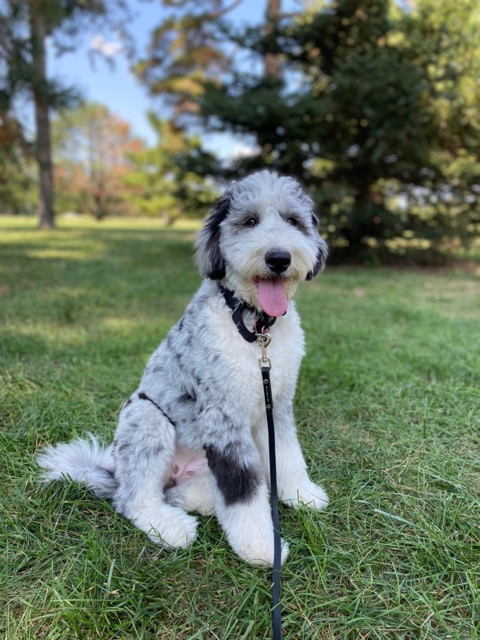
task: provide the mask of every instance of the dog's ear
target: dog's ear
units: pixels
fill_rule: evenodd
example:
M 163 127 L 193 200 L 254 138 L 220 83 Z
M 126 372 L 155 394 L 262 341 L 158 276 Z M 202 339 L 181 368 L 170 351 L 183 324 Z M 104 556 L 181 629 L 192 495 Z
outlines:
M 200 272 L 203 277 L 215 280 L 221 280 L 225 275 L 225 263 L 220 250 L 220 224 L 227 216 L 230 208 L 231 198 L 228 190 L 217 202 L 199 235 L 196 245 L 197 250 L 196 257 Z
M 315 264 L 311 271 L 309 271 L 306 277 L 307 280 L 310 280 L 314 277 L 324 269 L 326 260 L 328 253 L 328 248 L 327 244 L 320 235 L 318 229 L 319 225 L 318 220 L 315 215 L 312 214 L 312 221 L 316 237 L 317 235 L 317 255 Z

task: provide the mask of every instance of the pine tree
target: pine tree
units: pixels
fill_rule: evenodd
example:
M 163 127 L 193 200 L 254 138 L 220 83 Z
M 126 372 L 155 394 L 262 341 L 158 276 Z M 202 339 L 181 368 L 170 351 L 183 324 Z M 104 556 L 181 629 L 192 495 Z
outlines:
M 210 81 L 201 98 L 201 112 L 210 128 L 255 136 L 258 152 L 230 167 L 235 175 L 265 165 L 300 178 L 309 187 L 322 212 L 326 232 L 337 256 L 349 255 L 358 258 L 406 246 L 442 251 L 451 238 L 470 237 L 479 217 L 471 205 L 478 205 L 474 180 L 478 180 L 478 150 L 480 131 L 474 124 L 475 104 L 478 109 L 478 13 L 476 20 L 473 0 L 460 0 L 454 11 L 449 1 L 419 0 L 417 10 L 406 12 L 387 0 L 337 0 L 320 9 L 278 22 L 275 28 L 263 33 L 252 29 L 234 35 L 236 41 L 261 57 L 275 50 L 284 73 L 280 77 L 236 72 L 222 83 Z M 463 218 L 446 205 L 454 191 L 445 178 L 461 181 L 456 209 L 464 209 Z M 430 205 L 425 213 L 425 201 L 416 197 L 428 190 Z M 463 179 L 459 179 L 462 156 L 469 161 L 463 163 Z M 407 198 L 409 209 L 398 205 Z M 463 19 L 452 16 L 459 10 Z
M 153 94 L 167 96 L 177 125 L 203 124 L 210 131 L 244 135 L 256 142 L 251 153 L 222 167 L 222 176 L 236 177 L 264 165 L 301 179 L 319 204 L 325 231 L 337 257 L 364 258 L 410 247 L 424 252 L 441 251 L 473 236 L 479 224 L 479 159 L 480 131 L 478 124 L 480 74 L 479 23 L 476 0 L 418 0 L 409 4 L 392 0 L 342 0 L 318 1 L 310 10 L 291 15 L 283 14 L 279 0 L 266 0 L 264 27 L 239 28 L 214 20 L 214 7 L 224 6 L 218 0 L 191 17 L 186 13 L 162 25 L 143 76 Z M 241 65 L 226 55 L 236 46 Z M 171 2 L 185 10 L 189 1 Z

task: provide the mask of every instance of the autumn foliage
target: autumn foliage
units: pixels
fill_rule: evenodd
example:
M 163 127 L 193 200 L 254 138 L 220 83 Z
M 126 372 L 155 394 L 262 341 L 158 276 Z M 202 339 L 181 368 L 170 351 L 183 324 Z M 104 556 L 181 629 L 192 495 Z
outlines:
M 132 155 L 141 151 L 144 147 L 142 140 L 132 134 L 130 124 L 112 113 L 102 104 L 83 104 L 73 111 L 67 111 L 54 121 L 54 167 L 58 206 L 59 210 L 92 214 L 99 220 L 108 215 L 120 215 L 131 214 L 135 212 L 131 205 L 129 189 L 124 179 L 133 169 Z

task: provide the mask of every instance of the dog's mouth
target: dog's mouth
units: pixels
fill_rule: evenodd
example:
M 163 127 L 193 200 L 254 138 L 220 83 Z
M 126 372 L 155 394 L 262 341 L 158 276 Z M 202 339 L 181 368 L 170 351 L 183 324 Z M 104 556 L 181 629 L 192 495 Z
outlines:
M 265 313 L 272 317 L 280 317 L 286 313 L 288 306 L 288 301 L 285 288 L 286 281 L 283 277 L 269 278 L 262 278 L 256 277 L 253 281 L 257 289 L 257 295 L 259 303 Z

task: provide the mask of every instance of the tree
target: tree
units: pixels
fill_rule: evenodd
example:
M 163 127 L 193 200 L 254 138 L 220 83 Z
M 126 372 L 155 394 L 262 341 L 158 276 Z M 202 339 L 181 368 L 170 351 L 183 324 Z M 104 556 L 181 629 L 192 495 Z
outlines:
M 480 235 L 480 129 L 478 115 L 480 108 L 480 15 L 476 0 L 459 0 L 453 4 L 447 0 L 418 0 L 414 11 L 401 15 L 402 31 L 409 35 L 405 45 L 416 64 L 424 70 L 426 81 L 429 87 L 431 119 L 435 129 L 430 151 L 432 163 L 430 169 L 424 177 L 423 190 L 407 190 L 408 206 L 427 224 L 430 235 L 437 237 L 441 228 L 450 230 L 440 241 L 455 248 L 459 242 L 465 242 Z
M 3 0 L 0 9 L 0 65 L 6 71 L 0 85 L 0 113 L 9 113 L 14 109 L 15 99 L 21 96 L 27 96 L 34 104 L 36 132 L 35 152 L 39 173 L 40 201 L 40 228 L 53 228 L 55 219 L 50 124 L 50 111 L 70 103 L 74 95 L 71 89 L 63 87 L 48 77 L 46 62 L 45 46 L 47 38 L 53 38 L 59 52 L 66 46 L 62 38 L 62 34 L 68 41 L 82 28 L 82 20 L 85 16 L 94 17 L 110 15 L 110 6 L 103 0 Z M 116 5 L 123 8 L 123 0 L 117 0 Z
M 195 134 L 201 96 L 209 79 L 213 80 L 227 72 L 232 63 L 231 55 L 224 46 L 223 19 L 230 11 L 240 4 L 242 0 L 211 0 L 201 3 L 191 0 L 163 0 L 161 4 L 171 9 L 169 16 L 154 30 L 147 54 L 135 67 L 136 74 L 147 87 L 151 95 L 162 99 L 162 110 L 168 117 L 159 118 L 151 115 L 151 123 L 159 138 L 158 145 L 135 156 L 137 171 L 127 178 L 127 183 L 138 190 L 138 196 L 133 199 L 139 210 L 148 215 L 163 215 L 169 223 L 181 215 L 203 216 L 217 194 L 209 175 L 220 174 L 220 164 L 213 155 L 202 148 L 201 137 Z
M 226 14 L 240 4 L 242 0 L 234 0 L 226 6 L 223 0 L 210 0 L 200 3 L 195 0 L 162 0 L 162 5 L 173 9 L 169 16 L 157 27 L 153 30 L 146 57 L 139 61 L 135 67 L 135 72 L 153 96 L 161 96 L 171 111 L 170 115 L 179 127 L 182 116 L 198 113 L 198 97 L 203 93 L 205 79 L 217 77 L 226 71 L 231 64 L 231 60 L 223 48 L 222 19 Z
M 382 46 L 381 41 L 388 28 L 385 3 L 372 0 L 362 3 L 347 1 L 335 3 L 334 8 L 306 15 L 288 22 L 284 28 L 276 27 L 275 38 L 287 69 L 284 78 L 259 77 L 236 74 L 232 83 L 209 85 L 202 104 L 202 111 L 210 125 L 237 133 L 255 133 L 259 149 L 258 155 L 236 167 L 236 171 L 249 170 L 263 164 L 295 175 L 313 188 L 323 179 L 333 183 L 343 182 L 342 191 L 348 189 L 357 207 L 369 201 L 378 175 L 383 175 L 386 166 L 392 171 L 392 163 L 387 160 L 398 147 L 400 135 L 395 124 L 385 130 L 385 114 L 392 113 L 400 100 L 406 100 L 410 115 L 416 111 L 416 98 L 410 91 L 418 78 L 414 70 L 394 51 Z M 244 40 L 252 50 L 260 54 L 273 43 L 250 30 Z M 365 232 L 360 223 L 356 232 L 349 219 L 348 231 L 356 236 Z M 295 89 L 291 87 L 293 73 L 297 74 Z M 381 147 L 377 143 L 377 138 L 381 138 Z M 236 41 L 243 39 L 237 34 Z
M 32 149 L 24 137 L 20 124 L 14 119 L 5 113 L 0 119 L 0 213 L 30 213 L 36 207 L 38 200 L 36 196 L 36 186 Z
M 264 34 L 252 28 L 234 35 L 234 40 L 259 57 L 275 51 L 282 58 L 283 78 L 236 71 L 219 81 L 209 81 L 200 98 L 200 112 L 211 129 L 255 136 L 258 152 L 230 167 L 237 174 L 264 165 L 295 175 L 307 184 L 320 204 L 327 234 L 339 257 L 347 254 L 359 258 L 406 245 L 442 250 L 452 238 L 471 235 L 479 214 L 472 215 L 478 176 L 478 149 L 480 134 L 475 114 L 478 109 L 478 19 L 473 0 L 459 0 L 454 10 L 448 1 L 419 0 L 415 9 L 409 11 L 386 0 L 337 0 L 317 10 L 285 20 Z M 421 193 L 430 195 L 428 213 L 418 207 L 403 208 L 397 204 L 407 198 L 410 202 Z M 460 181 L 457 204 L 471 216 L 452 215 L 453 186 Z M 462 180 L 459 173 L 463 155 L 464 160 Z
M 53 121 L 54 137 L 55 178 L 60 188 L 60 201 L 65 209 L 91 213 L 99 220 L 112 213 L 125 213 L 130 212 L 129 198 L 125 186 L 125 177 L 132 169 L 132 155 L 143 150 L 143 142 L 132 134 L 130 125 L 113 114 L 103 105 L 95 103 L 82 103 L 76 109 L 63 112 Z
M 124 179 L 131 192 L 131 202 L 138 212 L 150 216 L 163 216 L 169 225 L 179 216 L 203 217 L 213 202 L 217 195 L 209 176 L 214 168 L 219 171 L 213 156 L 202 149 L 200 137 L 192 135 L 186 135 L 183 129 L 171 121 L 162 120 L 150 113 L 150 122 L 158 137 L 158 142 L 155 146 L 130 155 L 134 168 Z
M 264 78 L 280 78 L 280 72 L 278 52 L 276 50 L 275 33 L 278 28 L 281 17 L 281 0 L 267 0 L 267 3 L 265 15 L 265 38 L 267 39 L 272 38 L 275 50 L 271 51 L 266 50 L 264 54 Z

